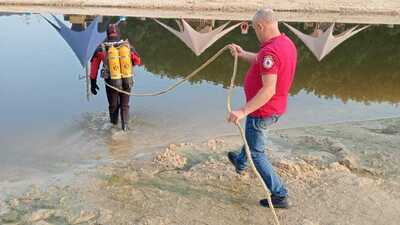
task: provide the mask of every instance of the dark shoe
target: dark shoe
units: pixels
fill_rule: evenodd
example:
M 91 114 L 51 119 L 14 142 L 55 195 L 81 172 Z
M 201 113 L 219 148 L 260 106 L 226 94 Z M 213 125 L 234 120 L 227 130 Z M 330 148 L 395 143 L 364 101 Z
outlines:
M 228 152 L 228 156 L 227 154 L 229 160 L 235 168 L 235 169 L 238 174 L 242 174 L 243 172 L 243 170 L 241 170 L 237 169 L 236 162 L 237 154 L 233 152 Z
M 122 126 L 122 130 L 126 132 L 129 130 L 128 124 L 123 123 Z
M 110 114 L 110 123 L 114 125 L 118 125 L 118 118 L 115 118 L 115 116 L 111 116 Z
M 271 200 L 274 207 L 275 208 L 281 208 L 285 209 L 289 208 L 289 203 L 288 205 L 287 197 L 283 197 L 271 196 Z M 263 199 L 261 200 L 260 201 L 260 205 L 264 207 L 269 207 L 269 204 L 267 199 Z

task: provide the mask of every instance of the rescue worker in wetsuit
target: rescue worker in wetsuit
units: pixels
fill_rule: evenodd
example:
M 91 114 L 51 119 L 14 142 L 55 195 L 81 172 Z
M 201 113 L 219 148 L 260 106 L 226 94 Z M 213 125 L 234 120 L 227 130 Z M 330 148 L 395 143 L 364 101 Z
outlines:
M 115 24 L 110 24 L 107 29 L 107 40 L 101 44 L 94 54 L 91 60 L 91 69 L 90 73 L 91 85 L 91 90 L 92 94 L 97 95 L 97 91 L 99 88 L 96 81 L 100 63 L 103 62 L 103 66 L 101 74 L 107 84 L 117 88 L 126 92 L 131 92 L 133 85 L 133 65 L 141 65 L 141 60 L 136 52 L 127 41 L 122 41 L 120 37 L 120 32 L 118 26 Z M 109 107 L 110 122 L 115 125 L 118 125 L 119 113 L 121 114 L 121 122 L 122 130 L 126 131 L 128 130 L 129 116 L 129 102 L 130 96 L 119 92 L 107 86 L 106 85 L 106 90 Z

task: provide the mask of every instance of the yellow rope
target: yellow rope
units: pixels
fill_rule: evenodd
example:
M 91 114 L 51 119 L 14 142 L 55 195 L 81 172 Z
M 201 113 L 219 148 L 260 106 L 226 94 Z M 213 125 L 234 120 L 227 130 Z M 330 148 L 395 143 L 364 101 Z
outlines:
M 274 217 L 274 221 L 276 225 L 280 225 L 280 223 L 274 208 L 273 203 L 272 205 L 271 193 L 270 191 L 263 180 L 260 174 L 257 170 L 252 159 L 251 154 L 249 147 L 249 146 L 245 137 L 245 133 L 243 129 L 240 124 L 241 123 L 236 123 L 236 125 L 239 131 L 243 141 L 247 158 L 249 159 L 251 167 L 254 173 L 256 174 L 263 186 L 263 187 L 267 193 L 267 200 L 270 207 L 272 213 Z M 238 57 L 236 53 L 234 57 L 234 62 L 233 71 L 229 88 L 227 92 L 227 109 L 229 113 L 232 111 L 231 104 L 231 97 L 233 92 L 234 84 L 236 78 L 237 72 L 237 65 Z
M 168 93 L 187 81 L 194 76 L 211 63 L 221 55 L 224 51 L 230 48 L 227 46 L 219 50 L 215 55 L 210 58 L 198 68 L 183 79 L 164 90 L 152 93 L 143 93 L 137 94 L 126 92 L 106 83 L 106 87 L 107 86 L 121 93 L 133 96 L 157 96 Z M 280 225 L 277 215 L 273 206 L 271 197 L 271 193 L 256 168 L 252 159 L 249 147 L 246 139 L 245 134 L 243 129 L 238 122 L 236 125 L 239 131 L 244 144 L 245 148 L 246 155 L 250 162 L 251 167 L 254 173 L 256 174 L 263 186 L 263 187 L 267 193 L 267 200 L 274 218 L 275 225 Z M 231 98 L 237 73 L 238 57 L 235 53 L 234 60 L 233 71 L 229 88 L 227 92 L 227 108 L 228 112 L 232 112 L 231 103 Z

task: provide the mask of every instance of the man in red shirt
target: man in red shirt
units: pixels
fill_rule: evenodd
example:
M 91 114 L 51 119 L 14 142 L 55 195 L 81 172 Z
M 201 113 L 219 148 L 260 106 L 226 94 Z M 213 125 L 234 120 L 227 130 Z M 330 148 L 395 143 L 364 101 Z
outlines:
M 245 77 L 244 88 L 246 99 L 246 104 L 239 109 L 231 112 L 228 116 L 228 121 L 234 123 L 239 123 L 240 120 L 246 117 L 246 138 L 250 148 L 252 158 L 258 171 L 271 192 L 273 205 L 277 208 L 287 208 L 288 204 L 287 199 L 288 193 L 286 188 L 270 163 L 264 151 L 265 151 L 267 140 L 267 130 L 269 126 L 277 122 L 280 116 L 284 114 L 286 110 L 288 95 L 294 76 L 297 62 L 297 51 L 295 46 L 291 40 L 284 34 L 280 33 L 277 21 L 271 9 L 265 9 L 257 12 L 253 19 L 253 24 L 257 37 L 261 44 L 259 52 L 255 53 L 248 52 L 244 50 L 239 46 L 235 44 L 230 45 L 231 54 L 237 54 L 239 58 L 244 60 L 250 63 L 250 67 Z M 228 157 L 230 161 L 235 167 L 238 174 L 245 169 L 247 165 L 247 160 L 244 147 L 240 153 L 229 152 Z M 263 199 L 259 202 L 262 206 L 269 207 L 267 199 Z
M 106 83 L 117 88 L 130 93 L 133 85 L 133 81 L 132 74 L 128 74 L 127 76 L 115 79 L 110 75 L 110 70 L 107 64 L 107 52 L 110 45 L 114 46 L 118 46 L 121 41 L 119 28 L 117 24 L 110 24 L 107 29 L 107 38 L 106 42 L 108 45 L 103 48 L 100 46 L 96 51 L 93 56 L 91 60 L 91 71 L 90 75 L 91 81 L 91 90 L 92 94 L 97 95 L 97 91 L 99 88 L 97 84 L 97 76 L 99 68 L 101 61 L 103 64 L 102 75 Z M 130 96 L 119 92 L 110 88 L 107 85 L 106 88 L 107 97 L 109 104 L 109 110 L 110 122 L 116 126 L 118 123 L 119 112 L 121 115 L 121 126 L 124 131 L 128 130 L 129 114 L 129 102 Z M 141 64 L 141 60 L 134 49 L 131 47 L 130 58 L 132 62 L 132 66 Z

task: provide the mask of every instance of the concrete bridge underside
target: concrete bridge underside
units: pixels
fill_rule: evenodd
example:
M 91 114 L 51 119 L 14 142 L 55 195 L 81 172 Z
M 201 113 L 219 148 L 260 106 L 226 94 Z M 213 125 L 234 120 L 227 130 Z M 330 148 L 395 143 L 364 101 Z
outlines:
M 332 22 L 355 23 L 382 24 L 400 24 L 400 0 L 294 0 L 290 1 L 274 0 L 269 1 L 251 0 L 2 0 L 0 3 L 0 11 L 7 12 L 57 13 L 64 14 L 105 15 L 144 17 L 171 18 L 194 18 L 209 19 L 232 20 L 250 20 L 255 11 L 260 8 L 267 6 L 273 8 L 276 12 L 280 20 L 290 22 L 294 21 L 305 22 Z

